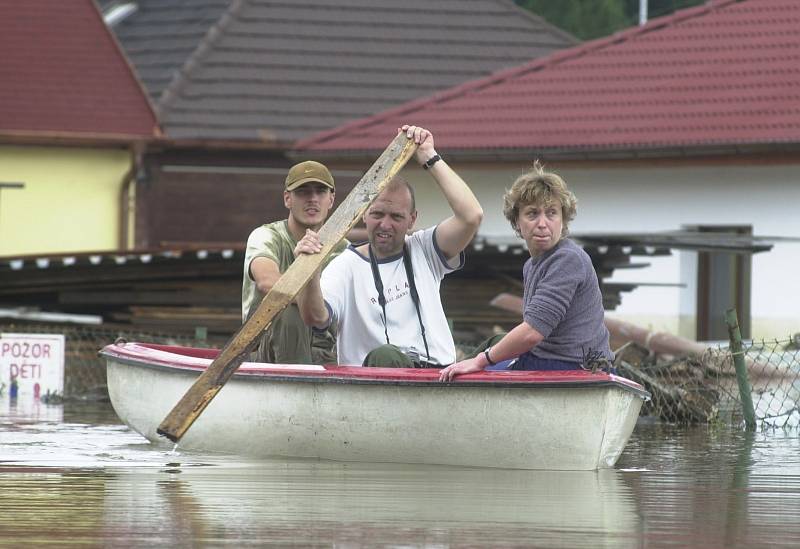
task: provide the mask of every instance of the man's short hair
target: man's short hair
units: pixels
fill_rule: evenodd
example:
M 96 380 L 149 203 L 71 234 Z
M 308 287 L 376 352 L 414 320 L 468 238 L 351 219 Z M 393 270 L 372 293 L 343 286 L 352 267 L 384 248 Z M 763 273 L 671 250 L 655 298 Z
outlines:
M 387 183 L 382 192 L 393 190 L 401 188 L 405 188 L 409 192 L 411 200 L 411 206 L 410 211 L 412 212 L 416 211 L 415 202 L 415 193 L 413 188 L 409 182 L 405 179 L 398 175 L 394 175 L 391 180 Z

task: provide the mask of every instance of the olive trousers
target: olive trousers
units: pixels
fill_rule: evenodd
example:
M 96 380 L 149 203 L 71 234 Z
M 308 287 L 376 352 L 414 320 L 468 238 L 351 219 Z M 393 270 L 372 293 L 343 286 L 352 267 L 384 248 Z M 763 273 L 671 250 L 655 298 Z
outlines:
M 254 354 L 255 361 L 277 364 L 335 364 L 337 358 L 335 337 L 330 329 L 321 332 L 315 331 L 304 324 L 296 304 L 292 303 L 287 308 L 274 318 L 270 326 L 261 336 L 259 345 Z
M 448 365 L 433 364 L 426 362 L 424 356 L 418 357 L 411 357 L 402 352 L 398 347 L 390 344 L 385 344 L 373 350 L 366 356 L 362 365 L 366 367 L 416 368 L 442 368 Z M 484 340 L 475 347 L 472 352 L 464 357 L 466 359 L 473 358 L 486 349 L 502 339 L 505 334 L 496 334 Z

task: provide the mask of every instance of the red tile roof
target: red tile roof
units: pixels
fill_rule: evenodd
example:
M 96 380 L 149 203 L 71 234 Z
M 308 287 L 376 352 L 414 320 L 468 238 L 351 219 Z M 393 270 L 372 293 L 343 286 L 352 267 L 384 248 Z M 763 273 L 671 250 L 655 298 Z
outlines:
M 78 136 L 98 138 L 151 138 L 158 133 L 157 120 L 144 92 L 92 0 L 0 0 L 0 120 L 0 135 L 45 136 Z
M 619 151 L 800 143 L 800 0 L 723 0 L 684 10 L 612 36 L 583 44 L 401 106 L 316 135 L 299 143 L 297 148 L 348 154 L 382 149 L 402 122 L 428 126 L 434 133 L 441 148 L 472 153 L 508 151 L 551 153 Z

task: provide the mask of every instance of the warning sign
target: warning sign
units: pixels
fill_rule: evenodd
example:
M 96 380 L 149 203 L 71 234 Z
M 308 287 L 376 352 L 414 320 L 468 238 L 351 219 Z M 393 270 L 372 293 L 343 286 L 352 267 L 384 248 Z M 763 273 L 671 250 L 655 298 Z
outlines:
M 2 333 L 0 339 L 0 386 L 5 386 L 4 392 L 9 395 L 40 397 L 48 392 L 63 394 L 64 382 L 64 358 L 65 340 L 62 334 L 20 334 Z

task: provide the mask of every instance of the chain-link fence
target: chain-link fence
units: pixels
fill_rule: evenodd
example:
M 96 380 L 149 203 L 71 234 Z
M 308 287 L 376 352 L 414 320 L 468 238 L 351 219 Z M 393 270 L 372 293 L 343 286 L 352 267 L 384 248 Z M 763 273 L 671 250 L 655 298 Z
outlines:
M 651 392 L 652 400 L 644 405 L 643 413 L 673 423 L 715 422 L 743 423 L 742 404 L 732 354 L 726 345 L 711 347 L 701 356 L 666 360 L 635 344 L 629 344 L 618 351 L 615 365 L 619 374 L 638 382 Z M 97 354 L 101 348 L 121 338 L 132 341 L 199 347 L 221 347 L 226 341 L 208 341 L 199 333 L 195 338 L 185 335 L 98 326 L 20 323 L 0 324 L 0 333 L 52 333 L 65 335 L 65 361 L 64 398 L 107 399 L 105 361 Z M 744 342 L 744 356 L 757 421 L 764 427 L 800 427 L 800 338 L 796 337 L 783 340 Z M 472 349 L 476 341 L 460 341 L 461 354 Z
M 652 394 L 652 400 L 645 405 L 643 412 L 673 423 L 712 422 L 743 423 L 742 401 L 731 351 L 726 344 L 710 347 L 702 356 L 669 360 L 664 360 L 637 346 L 629 345 L 619 353 L 616 363 L 620 374 L 644 385 Z M 743 355 L 755 413 L 755 420 L 763 427 L 800 427 L 800 341 L 795 337 L 782 340 L 743 342 Z
M 202 338 L 195 338 L 185 335 L 141 331 L 133 329 L 117 329 L 93 325 L 22 323 L 0 323 L 0 333 L 45 334 L 63 334 L 65 338 L 64 392 L 61 396 L 68 399 L 107 400 L 106 369 L 105 361 L 97 354 L 100 349 L 120 338 L 131 341 L 198 347 L 207 347 L 211 343 Z

